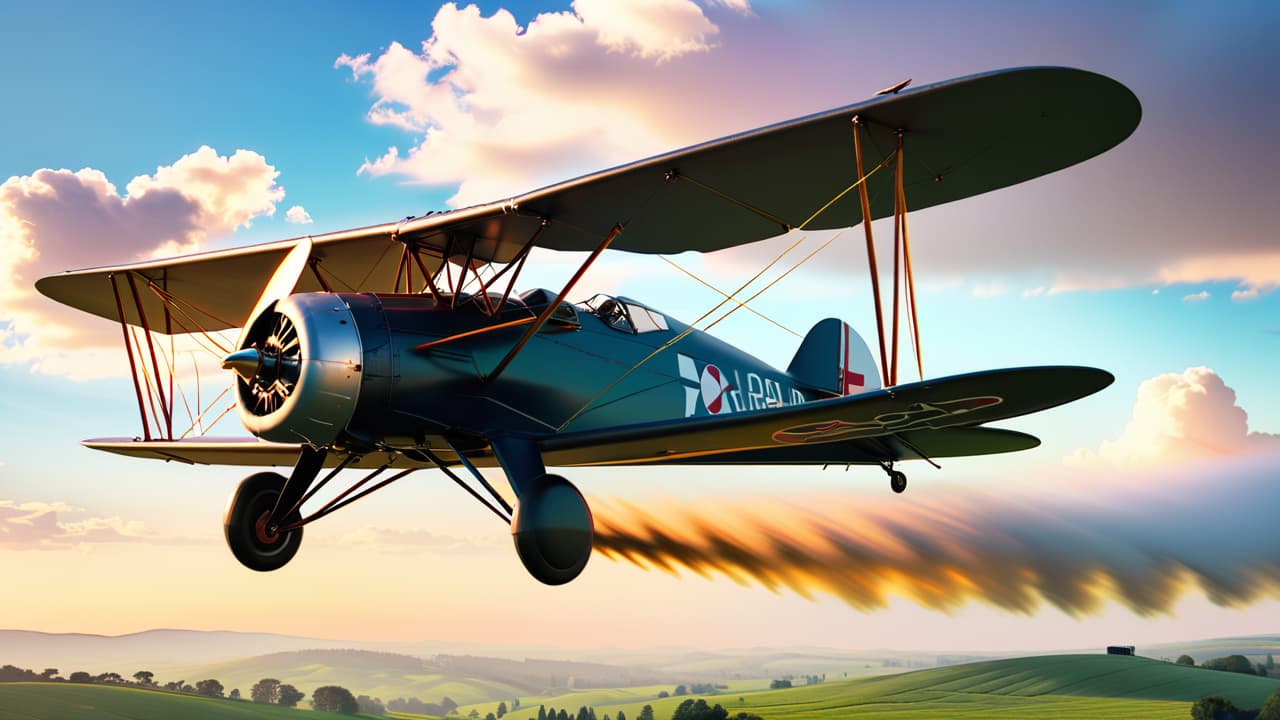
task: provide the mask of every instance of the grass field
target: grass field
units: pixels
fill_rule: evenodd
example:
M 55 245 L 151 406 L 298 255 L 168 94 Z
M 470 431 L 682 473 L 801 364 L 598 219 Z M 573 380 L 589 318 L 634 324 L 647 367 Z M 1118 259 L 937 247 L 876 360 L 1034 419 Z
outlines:
M 751 691 L 741 687 L 707 698 L 734 714 L 744 710 L 771 720 L 807 720 L 851 718 L 889 718 L 903 720 L 944 717 L 965 718 L 1028 718 L 1186 720 L 1191 702 L 1206 695 L 1223 695 L 1241 707 L 1257 707 L 1280 686 L 1280 680 L 1220 672 L 1140 658 L 1098 655 L 1062 655 L 981 662 L 870 678 L 851 679 L 776 691 Z M 0 685 L 0 720 L 73 720 L 107 718 L 138 720 L 189 718 L 196 720 L 298 720 L 349 717 L 261 705 L 123 688 L 73 684 L 14 683 Z M 606 713 L 616 719 L 619 709 L 634 720 L 643 705 L 651 703 L 659 720 L 666 720 L 685 697 L 654 699 L 652 695 L 665 686 L 586 691 L 545 698 L 522 698 L 522 708 L 505 716 L 510 720 L 536 718 L 539 703 L 575 711 L 582 705 L 594 705 L 601 720 Z
M 199 697 L 131 688 L 63 683 L 2 683 L 0 687 L 0 720 L 168 720 L 349 720 L 352 716 L 260 704 L 249 702 Z
M 1280 680 L 1212 671 L 1141 658 L 1098 655 L 1062 655 L 983 662 L 775 691 L 720 694 L 707 700 L 724 706 L 732 715 L 742 710 L 773 720 L 885 717 L 903 719 L 947 717 L 972 718 L 1118 718 L 1186 720 L 1191 702 L 1206 695 L 1223 695 L 1242 707 L 1258 707 L 1270 693 L 1280 688 Z M 684 697 L 596 705 L 598 715 L 616 716 L 620 709 L 633 720 L 644 704 L 652 704 L 657 718 L 668 718 Z M 507 716 L 511 720 L 536 719 L 537 705 L 523 704 L 520 710 Z M 571 696 L 549 699 L 547 704 L 576 710 L 580 704 Z

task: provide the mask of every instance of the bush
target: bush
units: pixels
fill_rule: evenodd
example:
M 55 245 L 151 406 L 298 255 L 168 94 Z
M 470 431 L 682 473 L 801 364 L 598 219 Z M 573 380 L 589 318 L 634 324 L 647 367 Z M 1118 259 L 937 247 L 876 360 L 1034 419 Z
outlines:
M 1192 706 L 1191 711 L 1192 720 L 1217 720 L 1219 714 L 1236 713 L 1241 710 L 1228 700 L 1219 696 L 1208 696 L 1196 701 Z
M 1229 656 L 1220 658 L 1216 658 L 1203 662 L 1202 667 L 1214 670 L 1254 675 L 1255 673 L 1253 664 L 1244 655 L 1234 654 Z
M 1262 706 L 1257 716 L 1257 720 L 1280 720 L 1280 690 L 1275 690 L 1266 700 Z
M 1195 660 L 1190 655 L 1184 654 L 1179 656 L 1175 662 L 1179 665 L 1191 666 L 1195 666 Z

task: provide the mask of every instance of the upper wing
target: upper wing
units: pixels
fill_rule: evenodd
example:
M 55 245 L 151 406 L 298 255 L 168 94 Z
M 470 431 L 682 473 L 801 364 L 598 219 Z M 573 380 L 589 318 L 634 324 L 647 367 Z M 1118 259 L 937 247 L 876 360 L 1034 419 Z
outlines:
M 770 463 L 811 457 L 823 462 L 855 462 L 856 453 L 865 452 L 870 459 L 927 456 L 931 438 L 918 445 L 912 438 L 929 435 L 931 430 L 966 427 L 1043 410 L 1089 395 L 1114 381 L 1109 373 L 1094 368 L 1050 366 L 986 371 L 903 385 L 872 392 L 739 415 L 718 416 L 549 435 L 538 440 L 545 454 L 563 464 L 585 465 L 691 461 L 714 463 L 719 455 L 729 462 L 748 462 L 754 457 Z M 1026 439 L 976 436 L 968 439 L 975 444 L 973 455 L 1027 448 Z M 823 451 L 798 449 L 833 443 L 847 444 L 846 459 L 822 460 Z M 962 455 L 963 433 L 938 443 L 946 455 Z M 994 444 L 1009 442 L 1007 450 L 994 449 Z M 832 458 L 841 455 L 833 449 Z
M 394 223 L 312 237 L 322 274 L 333 279 L 334 290 L 371 291 L 391 290 L 402 241 L 414 243 L 438 265 L 441 259 L 508 262 L 518 254 L 546 221 L 535 245 L 565 251 L 592 250 L 617 223 L 626 226 L 611 248 L 642 253 L 704 252 L 761 240 L 802 224 L 855 180 L 851 119 L 856 115 L 867 121 L 866 170 L 892 152 L 899 129 L 905 132 L 904 186 L 909 209 L 916 210 L 983 193 L 1073 165 L 1115 146 L 1133 131 L 1142 115 L 1138 100 L 1124 85 L 1099 74 L 1068 68 L 1023 68 L 990 72 L 917 88 L 735 135 L 564 182 L 504 200 Z M 210 331 L 241 323 L 269 274 L 292 244 L 285 242 L 167 260 L 72 272 L 42 278 L 36 287 L 52 299 L 111 320 L 118 316 L 107 275 L 131 271 L 199 307 Z M 861 221 L 856 192 L 829 205 L 806 226 L 813 229 L 851 226 Z M 882 171 L 868 181 L 873 218 L 892 215 L 892 173 Z M 144 310 L 162 313 L 160 301 L 145 293 Z M 309 272 L 298 286 L 303 291 L 322 288 Z M 758 208 L 773 221 L 743 206 Z

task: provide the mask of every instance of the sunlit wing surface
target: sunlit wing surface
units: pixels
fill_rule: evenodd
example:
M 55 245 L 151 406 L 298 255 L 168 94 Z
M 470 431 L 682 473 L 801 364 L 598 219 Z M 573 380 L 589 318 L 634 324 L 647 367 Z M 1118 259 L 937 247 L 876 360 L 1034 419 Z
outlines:
M 313 237 L 319 272 L 336 291 L 390 291 L 403 241 L 415 243 L 435 268 L 446 254 L 456 262 L 507 262 L 515 258 L 547 220 L 534 245 L 564 251 L 592 251 L 617 223 L 626 228 L 612 243 L 612 249 L 643 253 L 705 252 L 757 241 L 799 226 L 815 229 L 851 226 L 861 221 L 856 191 L 821 208 L 856 181 L 852 144 L 854 115 L 866 122 L 864 146 L 868 170 L 893 152 L 898 130 L 905 131 L 904 188 L 909 210 L 918 210 L 1012 185 L 1086 160 L 1118 144 L 1136 128 L 1142 112 L 1137 98 L 1121 84 L 1099 74 L 1068 68 L 1026 68 L 990 72 L 913 89 L 732 136 L 564 182 L 504 200 L 395 223 Z M 198 321 L 209 331 L 237 326 L 246 317 L 264 283 L 293 242 L 285 242 L 164 260 L 65 273 L 40 279 L 36 287 L 49 298 L 96 315 L 117 320 L 118 312 L 108 276 L 131 270 L 198 309 Z M 892 172 L 881 172 L 867 180 L 873 218 L 892 215 Z M 145 291 L 142 301 L 148 315 L 162 313 L 162 301 Z M 315 273 L 303 274 L 299 292 L 323 289 Z M 126 321 L 137 323 L 136 313 L 126 304 Z
M 1039 411 L 1084 397 L 1110 384 L 1114 378 L 1106 371 L 1079 367 L 1036 367 L 987 371 L 895 386 L 884 390 L 737 415 L 699 418 L 558 434 L 541 439 L 538 444 L 548 454 L 577 450 L 580 464 L 601 465 L 690 460 L 713 463 L 723 454 L 730 463 L 757 453 L 759 458 L 811 458 L 817 462 L 855 462 L 829 459 L 823 451 L 807 449 L 847 442 L 873 461 L 929 456 L 929 451 L 911 439 L 949 428 L 964 428 Z M 938 438 L 940 448 L 952 455 L 992 453 L 1005 440 L 1016 446 L 1035 439 L 977 435 L 973 453 L 964 453 L 962 445 Z M 962 434 L 952 438 L 961 443 L 968 438 Z M 872 459 L 878 447 L 880 456 Z

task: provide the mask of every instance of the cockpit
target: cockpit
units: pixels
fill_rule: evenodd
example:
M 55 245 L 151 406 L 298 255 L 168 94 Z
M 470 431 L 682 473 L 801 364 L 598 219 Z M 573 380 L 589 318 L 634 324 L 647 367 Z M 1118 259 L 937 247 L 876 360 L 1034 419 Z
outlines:
M 610 327 L 621 332 L 636 334 L 670 330 L 667 318 L 661 313 L 626 298 L 597 294 L 582 304 L 586 310 L 598 317 Z

